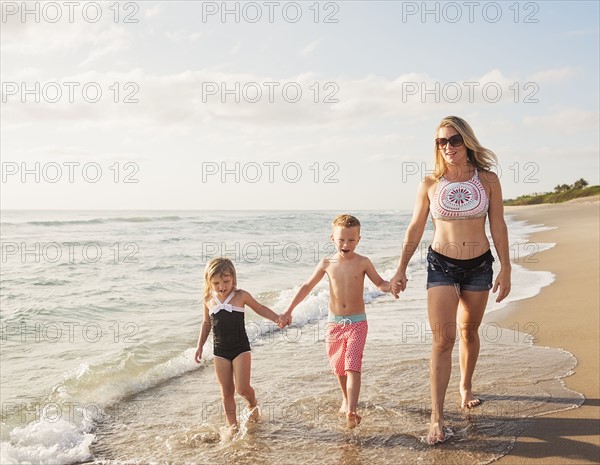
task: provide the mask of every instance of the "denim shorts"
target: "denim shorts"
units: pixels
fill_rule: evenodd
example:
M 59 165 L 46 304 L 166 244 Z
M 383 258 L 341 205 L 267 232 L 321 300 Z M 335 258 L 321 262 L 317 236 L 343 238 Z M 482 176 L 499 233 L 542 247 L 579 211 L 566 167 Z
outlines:
M 494 262 L 494 258 L 490 250 L 479 257 L 469 260 L 464 260 L 450 259 L 436 252 L 429 247 L 427 258 L 427 289 L 437 286 L 454 286 L 458 293 L 460 290 L 469 291 L 487 291 L 491 289 L 493 276 L 492 263 Z M 473 262 L 478 263 L 472 267 Z

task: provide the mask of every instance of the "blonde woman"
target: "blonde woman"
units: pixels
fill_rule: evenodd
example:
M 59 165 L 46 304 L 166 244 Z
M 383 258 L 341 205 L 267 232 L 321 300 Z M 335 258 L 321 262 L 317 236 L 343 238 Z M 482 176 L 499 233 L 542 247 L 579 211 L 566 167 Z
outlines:
M 430 382 L 432 407 L 430 428 L 425 440 L 432 445 L 446 440 L 444 417 L 444 402 L 451 372 L 451 356 L 455 341 L 459 339 L 461 376 L 459 388 L 462 408 L 475 408 L 482 402 L 473 395 L 472 379 L 480 347 L 478 331 L 486 306 L 490 289 L 498 293 L 496 301 L 500 302 L 509 294 L 511 285 L 511 265 L 509 257 L 507 228 L 504 218 L 501 187 L 498 176 L 489 170 L 496 162 L 495 154 L 481 145 L 467 121 L 455 116 L 448 116 L 441 121 L 437 128 L 434 144 L 435 174 L 425 177 L 419 186 L 412 219 L 407 229 L 397 270 L 391 281 L 394 294 L 404 290 L 407 284 L 406 270 L 411 257 L 417 249 L 430 214 L 433 222 L 434 235 L 427 257 L 427 275 L 428 317 L 433 336 L 430 366 Z M 489 219 L 490 231 L 501 266 L 498 275 L 493 283 L 492 266 L 493 258 L 485 229 L 486 218 Z

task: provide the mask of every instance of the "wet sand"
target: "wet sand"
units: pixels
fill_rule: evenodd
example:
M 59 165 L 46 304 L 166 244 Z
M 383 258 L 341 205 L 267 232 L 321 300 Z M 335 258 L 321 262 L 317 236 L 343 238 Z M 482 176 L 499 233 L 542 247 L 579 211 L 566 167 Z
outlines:
M 594 197 L 561 204 L 550 204 L 507 208 L 506 213 L 535 224 L 542 224 L 557 228 L 538 233 L 529 239 L 531 243 L 556 243 L 555 247 L 535 255 L 536 263 L 519 263 L 533 270 L 548 270 L 556 275 L 555 282 L 532 298 L 516 302 L 488 316 L 488 321 L 494 321 L 507 328 L 514 327 L 517 322 L 522 329 L 529 322 L 537 323 L 537 330 L 534 335 L 539 346 L 562 348 L 574 354 L 578 361 L 573 375 L 564 379 L 567 388 L 583 393 L 587 399 L 580 408 L 537 417 L 517 440 L 511 452 L 498 461 L 501 465 L 554 464 L 600 464 L 600 359 L 599 240 L 600 197 Z

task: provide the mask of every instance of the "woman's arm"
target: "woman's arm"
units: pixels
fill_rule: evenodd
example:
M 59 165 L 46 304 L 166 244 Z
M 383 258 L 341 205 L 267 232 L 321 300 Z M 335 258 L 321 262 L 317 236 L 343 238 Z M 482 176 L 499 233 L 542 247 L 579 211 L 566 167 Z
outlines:
M 488 214 L 490 226 L 490 230 L 496 251 L 501 264 L 500 270 L 494 284 L 492 292 L 496 292 L 500 288 L 496 302 L 500 302 L 510 293 L 511 287 L 511 267 L 508 239 L 508 232 L 504 216 L 504 209 L 502 201 L 502 192 L 500 182 L 495 173 L 489 173 L 486 179 L 489 179 L 490 193 L 490 201 Z
M 420 183 L 417 193 L 412 219 L 406 231 L 398 266 L 394 277 L 390 280 L 394 296 L 398 297 L 398 290 L 403 291 L 406 287 L 407 280 L 406 275 L 406 269 L 411 258 L 419 246 L 419 243 L 423 235 L 429 213 L 429 203 L 428 191 L 433 179 L 427 178 Z

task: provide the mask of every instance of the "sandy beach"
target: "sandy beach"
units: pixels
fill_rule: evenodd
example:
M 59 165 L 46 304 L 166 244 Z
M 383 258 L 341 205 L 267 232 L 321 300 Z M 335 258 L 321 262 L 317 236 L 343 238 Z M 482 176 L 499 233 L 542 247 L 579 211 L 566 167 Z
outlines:
M 538 262 L 531 263 L 518 262 L 533 270 L 548 270 L 556 275 L 555 282 L 532 298 L 516 302 L 498 311 L 488 315 L 488 321 L 494 321 L 507 328 L 518 324 L 522 328 L 529 322 L 537 322 L 538 328 L 535 337 L 539 346 L 562 348 L 574 354 L 578 361 L 573 375 L 564 379 L 566 387 L 584 394 L 586 402 L 577 409 L 536 417 L 532 425 L 518 438 L 512 451 L 498 462 L 504 465 L 543 464 L 600 464 L 600 397 L 599 378 L 600 374 L 599 269 L 599 229 L 600 197 L 595 197 L 558 204 L 549 204 L 506 208 L 506 213 L 535 224 L 542 224 L 557 228 L 538 233 L 529 239 L 531 243 L 557 243 L 554 248 L 534 255 Z
M 514 267 L 514 296 L 534 295 L 528 300 L 516 300 L 518 307 L 488 312 L 489 331 L 485 331 L 475 378 L 476 393 L 484 399 L 482 407 L 468 413 L 460 409 L 458 355 L 449 385 L 447 418 L 454 437 L 438 448 L 421 443 L 430 415 L 428 366 L 432 334 L 427 329 L 425 282 L 426 270 L 416 256 L 410 267 L 413 283 L 398 300 L 368 288 L 369 339 L 365 351 L 360 410 L 363 420 L 359 429 L 350 431 L 339 420 L 340 390 L 325 357 L 325 317 L 329 295 L 326 281 L 295 313 L 296 325 L 285 332 L 272 330 L 251 310 L 246 316 L 248 334 L 253 343 L 252 378 L 264 414 L 259 426 L 245 428 L 235 441 L 221 443 L 221 428 L 225 423 L 210 345 L 200 366 L 193 359 L 201 317 L 198 306 L 201 283 L 203 238 L 217 230 L 224 244 L 245 244 L 246 229 L 240 224 L 253 224 L 252 241 L 259 244 L 273 240 L 274 231 L 297 231 L 290 239 L 311 251 L 315 233 L 330 222 L 330 212 L 244 212 L 225 212 L 145 211 L 17 212 L 2 221 L 7 240 L 37 243 L 51 237 L 57 244 L 79 242 L 114 244 L 126 236 L 145 253 L 139 263 L 73 261 L 66 255 L 62 263 L 30 263 L 17 256 L 3 266 L 8 288 L 2 302 L 7 315 L 2 352 L 3 398 L 6 405 L 0 435 L 0 463 L 120 464 L 125 463 L 197 463 L 251 465 L 288 464 L 321 465 L 325 459 L 339 464 L 458 465 L 489 463 L 510 452 L 516 436 L 522 438 L 503 463 L 595 463 L 598 456 L 598 341 L 597 297 L 598 203 L 524 208 L 530 226 L 512 216 L 507 220 L 514 240 L 523 243 L 540 222 L 560 227 L 530 239 L 559 245 L 535 256 L 542 277 Z M 315 255 L 307 252 L 300 263 L 282 260 L 283 247 L 253 264 L 240 257 L 239 282 L 274 309 L 285 309 L 297 284 L 314 269 Z M 400 239 L 411 218 L 410 213 L 364 211 L 360 217 L 366 226 L 361 248 L 385 274 L 393 272 L 398 259 L 381 246 Z M 499 316 L 507 328 L 537 322 L 539 345 L 531 345 L 523 333 L 496 330 Z M 582 404 L 581 391 L 588 399 L 588 405 L 552 416 L 529 417 Z M 95 339 L 81 328 L 98 328 Z M 562 387 L 560 378 L 576 372 L 565 380 L 571 391 Z M 240 415 L 246 406 L 238 397 Z M 62 333 L 37 328 L 61 328 Z

